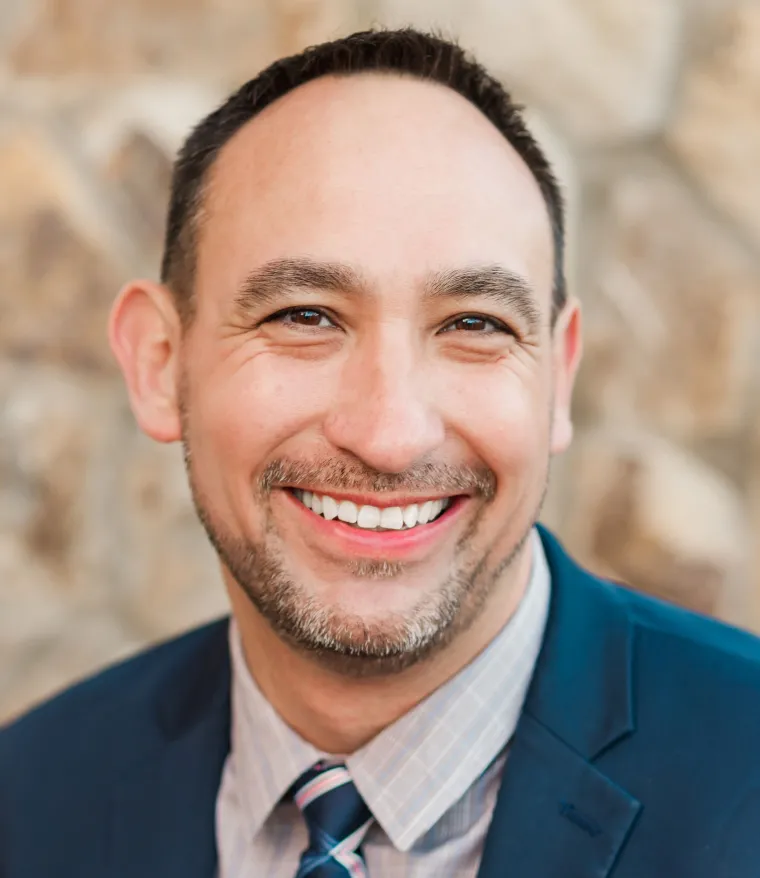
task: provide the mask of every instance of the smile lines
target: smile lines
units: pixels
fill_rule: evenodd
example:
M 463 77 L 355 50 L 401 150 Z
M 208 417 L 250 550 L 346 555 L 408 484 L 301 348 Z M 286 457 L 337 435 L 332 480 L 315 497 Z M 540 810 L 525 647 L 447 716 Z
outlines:
M 429 523 L 439 517 L 451 503 L 452 497 L 426 501 L 420 504 L 412 504 L 404 507 L 398 506 L 380 508 L 370 505 L 359 506 L 351 500 L 339 501 L 328 495 L 322 495 L 295 489 L 292 493 L 309 509 L 327 520 L 337 519 L 344 523 L 366 530 L 405 530 Z

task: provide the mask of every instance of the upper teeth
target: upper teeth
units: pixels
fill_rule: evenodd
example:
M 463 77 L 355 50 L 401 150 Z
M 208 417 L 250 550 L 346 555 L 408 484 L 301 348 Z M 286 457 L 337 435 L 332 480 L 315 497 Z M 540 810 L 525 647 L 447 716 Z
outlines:
M 337 518 L 341 521 L 366 529 L 380 528 L 398 530 L 428 523 L 439 515 L 451 502 L 450 498 L 431 500 L 403 507 L 399 506 L 381 508 L 369 505 L 360 506 L 349 500 L 339 501 L 327 495 L 320 495 L 307 491 L 295 490 L 296 496 L 311 510 L 329 520 Z

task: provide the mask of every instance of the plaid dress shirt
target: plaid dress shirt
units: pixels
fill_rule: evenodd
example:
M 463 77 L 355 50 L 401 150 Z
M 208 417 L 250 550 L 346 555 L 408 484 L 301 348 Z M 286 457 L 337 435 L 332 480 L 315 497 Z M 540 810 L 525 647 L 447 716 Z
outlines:
M 475 878 L 507 755 L 542 642 L 549 604 L 550 575 L 538 532 L 532 532 L 533 565 L 528 588 L 514 616 L 487 648 L 464 669 L 346 760 L 352 778 L 376 820 L 362 846 L 370 878 Z M 220 878 L 293 878 L 307 841 L 306 823 L 293 802 L 281 802 L 284 793 L 301 773 L 325 756 L 287 726 L 258 689 L 244 661 L 237 627 L 230 625 L 232 672 L 232 747 L 224 768 L 217 804 L 216 827 Z

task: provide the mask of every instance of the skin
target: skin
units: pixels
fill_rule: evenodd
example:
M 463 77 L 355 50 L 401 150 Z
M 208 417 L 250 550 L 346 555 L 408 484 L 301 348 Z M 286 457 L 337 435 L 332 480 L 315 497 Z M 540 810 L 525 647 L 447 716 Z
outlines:
M 548 214 L 535 179 L 511 146 L 477 109 L 448 88 L 390 75 L 365 75 L 314 80 L 274 103 L 237 133 L 221 152 L 210 176 L 198 255 L 196 316 L 183 330 L 169 290 L 148 280 L 135 280 L 122 290 L 113 308 L 109 332 L 139 426 L 159 442 L 184 441 L 195 505 L 217 551 L 248 665 L 261 690 L 289 725 L 324 752 L 346 754 L 357 749 L 471 662 L 506 625 L 524 593 L 532 564 L 529 535 L 545 493 L 551 456 L 565 451 L 571 439 L 570 398 L 581 349 L 579 305 L 570 300 L 551 329 L 552 245 Z M 383 507 L 457 493 L 458 507 L 410 547 L 392 533 L 360 545 L 344 525 L 328 525 L 296 501 L 286 484 Z M 331 265 L 332 281 L 311 276 Z M 283 308 L 303 309 L 272 320 Z

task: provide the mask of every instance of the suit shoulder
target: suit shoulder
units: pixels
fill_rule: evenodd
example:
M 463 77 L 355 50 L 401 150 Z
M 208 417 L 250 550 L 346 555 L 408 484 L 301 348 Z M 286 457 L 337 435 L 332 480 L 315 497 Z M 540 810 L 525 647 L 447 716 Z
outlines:
M 108 739 L 116 727 L 122 729 L 146 714 L 145 706 L 162 690 L 162 683 L 198 663 L 209 650 L 221 642 L 226 646 L 227 620 L 218 620 L 151 647 L 130 658 L 109 667 L 77 683 L 35 707 L 0 730 L 0 776 L 5 776 L 19 760 L 39 757 L 44 762 L 53 740 L 58 757 L 67 748 L 73 752 L 86 745 L 91 748 Z
M 710 668 L 721 669 L 727 674 L 748 675 L 756 679 L 760 672 L 760 638 L 748 632 L 643 593 L 629 585 L 600 578 L 581 567 L 566 552 L 555 535 L 539 524 L 539 531 L 550 568 L 553 581 L 573 584 L 568 591 L 567 609 L 569 614 L 579 595 L 587 595 L 592 601 L 585 608 L 596 607 L 603 612 L 599 617 L 599 624 L 604 624 L 605 613 L 609 613 L 611 618 L 624 618 L 634 627 L 639 643 L 658 644 L 663 662 L 668 658 L 678 665 L 686 657 L 700 668 L 700 673 Z
M 208 625 L 148 649 L 67 689 L 0 730 L 0 874 L 95 874 L 79 867 L 81 853 L 104 842 L 101 817 L 105 803 L 133 772 L 140 772 L 166 745 L 205 719 L 226 716 L 228 711 L 215 709 L 228 695 L 229 670 L 227 642 L 227 620 Z M 53 827 L 40 846 L 40 827 Z
M 748 681 L 760 685 L 760 638 L 749 632 L 715 619 L 677 606 L 666 601 L 636 592 L 624 586 L 616 586 L 620 598 L 626 605 L 641 645 L 656 651 L 663 667 L 667 661 L 687 664 L 692 673 L 700 675 L 705 684 L 714 679 L 720 683 Z

